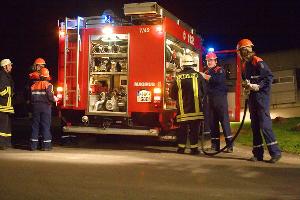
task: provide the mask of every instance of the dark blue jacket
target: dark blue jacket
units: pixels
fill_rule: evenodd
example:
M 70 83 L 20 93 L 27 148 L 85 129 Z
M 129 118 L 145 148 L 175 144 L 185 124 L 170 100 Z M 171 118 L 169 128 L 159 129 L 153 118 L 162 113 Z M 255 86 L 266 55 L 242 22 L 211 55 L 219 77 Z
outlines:
M 250 83 L 254 84 L 258 84 L 260 87 L 260 88 L 258 92 L 255 92 L 251 91 L 251 93 L 262 93 L 266 95 L 269 95 L 273 78 L 271 71 L 266 63 L 260 58 L 256 56 L 254 56 L 252 60 L 249 62 L 245 63 L 243 77 L 243 79 L 246 79 L 250 81 Z
M 270 92 L 273 76 L 267 64 L 260 58 L 256 56 L 254 56 L 252 60 L 249 62 L 245 63 L 244 68 L 243 78 L 244 78 L 251 81 L 249 82 L 253 84 L 257 84 L 260 86 L 259 91 L 250 91 L 249 100 L 249 106 L 255 107 L 256 109 L 260 109 L 269 110 L 270 102 Z
M 210 75 L 211 77 L 208 82 L 207 85 L 207 92 L 208 96 L 225 95 L 227 94 L 227 87 L 225 83 L 226 77 L 226 76 L 225 72 L 223 68 L 219 66 L 215 66 L 217 67 L 209 68 L 206 72 L 205 70 L 205 74 Z

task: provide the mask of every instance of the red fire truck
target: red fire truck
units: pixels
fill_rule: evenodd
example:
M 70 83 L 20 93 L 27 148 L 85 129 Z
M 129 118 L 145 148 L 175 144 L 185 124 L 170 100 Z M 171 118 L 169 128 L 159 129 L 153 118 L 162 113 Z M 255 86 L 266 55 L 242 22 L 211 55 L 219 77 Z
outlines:
M 133 135 L 165 136 L 175 130 L 174 119 L 176 111 L 176 104 L 169 96 L 170 87 L 176 73 L 181 70 L 181 57 L 186 54 L 191 55 L 197 64 L 197 70 L 202 69 L 202 40 L 193 29 L 154 2 L 134 3 L 124 5 L 124 13 L 128 20 L 118 18 L 109 10 L 104 11 L 103 16 L 79 17 L 75 19 L 67 18 L 59 22 L 59 52 L 58 75 L 58 94 L 64 133 L 124 134 Z M 231 108 L 232 119 L 239 120 L 239 107 Z M 236 102 L 238 97 L 234 94 L 233 98 Z M 238 88 L 240 84 L 234 84 L 234 88 Z

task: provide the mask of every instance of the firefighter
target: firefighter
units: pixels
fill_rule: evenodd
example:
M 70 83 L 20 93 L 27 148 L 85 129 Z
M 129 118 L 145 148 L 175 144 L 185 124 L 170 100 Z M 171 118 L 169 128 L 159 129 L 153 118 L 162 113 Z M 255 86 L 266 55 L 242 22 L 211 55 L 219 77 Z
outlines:
M 178 130 L 178 146 L 177 153 L 183 154 L 186 148 L 187 136 L 189 135 L 191 149 L 190 154 L 195 155 L 199 154 L 198 145 L 198 137 L 200 129 L 200 123 L 204 118 L 202 110 L 202 99 L 204 95 L 204 87 L 205 81 L 198 71 L 193 70 L 194 62 L 192 56 L 186 54 L 183 58 L 182 64 L 183 70 L 176 75 L 174 82 L 171 89 L 170 95 L 172 99 L 176 100 L 178 109 L 176 119 L 180 126 Z
M 44 59 L 39 57 L 35 59 L 33 64 L 30 69 L 29 78 L 27 81 L 27 83 L 25 85 L 25 93 L 24 91 L 27 106 L 28 108 L 29 115 L 31 118 L 32 114 L 31 97 L 31 87 L 34 83 L 40 79 L 40 70 L 47 65 Z
M 207 82 L 207 91 L 209 111 L 209 119 L 211 134 L 211 144 L 212 150 L 216 151 L 220 151 L 220 130 L 219 123 L 221 124 L 226 143 L 228 147 L 226 152 L 230 153 L 233 152 L 233 144 L 231 143 L 232 137 L 230 125 L 228 112 L 227 89 L 225 82 L 226 76 L 225 72 L 222 67 L 217 65 L 217 55 L 213 52 L 209 52 L 206 56 L 206 60 L 208 68 L 205 72 L 206 73 L 200 72 L 201 74 Z
M 264 151 L 262 134 L 264 138 L 271 158 L 268 162 L 273 163 L 277 162 L 281 157 L 281 151 L 279 147 L 274 134 L 272 130 L 272 124 L 269 107 L 270 101 L 270 92 L 273 76 L 268 66 L 261 58 L 257 57 L 253 49 L 253 43 L 248 39 L 243 39 L 238 42 L 237 46 L 237 50 L 243 64 L 243 78 L 246 83 L 244 86 L 246 89 L 250 90 L 249 98 L 248 102 L 251 122 L 251 126 L 253 134 L 253 151 L 252 149 L 253 157 L 249 159 L 252 161 L 263 161 Z
M 35 60 L 31 68 L 31 73 L 29 75 L 30 79 L 33 80 L 38 80 L 39 78 L 39 74 L 41 69 L 46 66 L 46 63 L 44 59 L 42 58 L 39 58 L 35 59 Z
M 30 145 L 30 150 L 34 151 L 37 149 L 39 132 L 43 135 L 42 150 L 47 151 L 52 149 L 51 145 L 52 137 L 50 132 L 51 118 L 51 104 L 57 101 L 57 99 L 53 93 L 53 85 L 47 81 L 50 77 L 48 68 L 43 67 L 40 71 L 40 80 L 35 82 L 31 87 L 31 97 L 33 117 L 32 122 L 32 131 Z
M 9 60 L 11 59 L 3 59 L 2 61 L 1 59 L 0 82 L 0 150 L 4 150 L 11 146 L 11 122 L 9 114 L 14 113 L 14 109 L 12 105 L 13 86 L 13 82 L 12 78 L 10 74 L 12 69 L 12 65 L 13 63 Z

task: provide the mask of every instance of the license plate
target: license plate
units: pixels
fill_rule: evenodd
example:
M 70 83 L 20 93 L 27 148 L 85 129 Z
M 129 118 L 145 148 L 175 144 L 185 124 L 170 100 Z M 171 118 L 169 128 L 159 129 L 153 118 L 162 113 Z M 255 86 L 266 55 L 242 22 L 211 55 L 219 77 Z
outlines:
M 138 90 L 137 97 L 137 102 L 151 102 L 151 92 L 146 90 L 140 90 L 139 92 Z

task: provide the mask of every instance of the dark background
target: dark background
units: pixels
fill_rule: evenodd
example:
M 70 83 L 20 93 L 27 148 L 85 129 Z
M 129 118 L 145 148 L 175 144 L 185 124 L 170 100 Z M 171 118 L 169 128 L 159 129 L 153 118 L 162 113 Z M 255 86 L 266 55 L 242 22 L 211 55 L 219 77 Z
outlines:
M 248 38 L 252 40 L 258 53 L 292 49 L 300 47 L 300 38 L 299 34 L 300 26 L 300 1 L 287 0 L 283 1 L 275 0 L 267 0 L 263 1 L 257 0 L 223 0 L 159 0 L 158 3 L 167 10 L 194 28 L 202 36 L 204 47 L 213 46 L 215 50 L 234 49 L 238 41 L 242 38 Z M 11 0 L 9 1 L 1 1 L 1 16 L 0 20 L 1 32 L 0 39 L 1 43 L 0 50 L 0 59 L 6 58 L 10 58 L 14 64 L 13 73 L 16 83 L 17 90 L 22 91 L 29 68 L 32 64 L 35 58 L 42 57 L 46 59 L 47 65 L 55 81 L 57 74 L 57 61 L 58 41 L 57 20 L 67 17 L 90 16 L 101 15 L 104 9 L 112 9 L 118 16 L 123 17 L 123 4 L 133 2 L 143 2 L 145 1 L 97 0 L 35 0 L 23 1 Z

